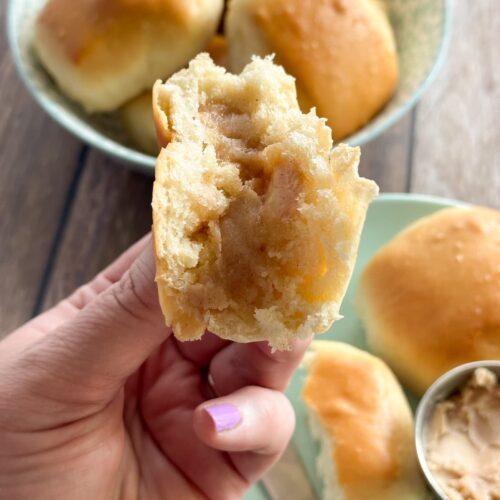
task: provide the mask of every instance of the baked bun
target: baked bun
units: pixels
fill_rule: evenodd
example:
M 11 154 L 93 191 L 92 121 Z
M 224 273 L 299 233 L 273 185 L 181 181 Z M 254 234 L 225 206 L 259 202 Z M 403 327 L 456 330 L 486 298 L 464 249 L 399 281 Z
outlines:
M 157 78 L 169 76 L 183 66 L 204 47 L 217 28 L 223 8 L 223 0 L 192 0 L 188 1 L 170 0 L 48 0 L 37 20 L 35 31 L 35 47 L 42 62 L 65 93 L 79 103 L 89 112 L 112 111 L 151 86 Z
M 225 25 L 230 48 L 230 66 L 232 71 L 237 72 L 248 63 L 253 53 L 262 56 L 275 52 L 277 63 L 283 65 L 286 71 L 296 78 L 300 105 L 305 112 L 315 105 L 319 116 L 327 118 L 335 139 L 339 140 L 350 135 L 370 120 L 383 106 L 395 91 L 398 74 L 398 62 L 393 32 L 381 3 L 377 0 L 316 0 L 312 1 L 294 0 L 231 0 Z
M 123 106 L 120 111 L 121 120 L 124 127 L 129 136 L 136 145 L 143 151 L 152 155 L 157 155 L 159 151 L 157 141 L 152 109 L 152 92 L 150 90 L 141 94 Z M 220 35 L 213 36 L 205 49 L 210 55 L 216 64 L 226 67 L 228 63 L 228 53 L 226 40 Z
M 314 341 L 304 362 L 308 371 L 303 390 L 303 399 L 308 410 L 312 434 L 320 443 L 320 452 L 317 462 L 318 475 L 323 479 L 323 500 L 414 500 L 427 498 L 425 485 L 421 477 L 414 446 L 414 429 L 412 413 L 401 387 L 393 374 L 384 362 L 368 353 L 347 344 L 325 341 Z
M 324 332 L 336 318 L 355 262 L 360 233 L 368 205 L 378 190 L 373 182 L 357 177 L 359 149 L 341 145 L 332 150 L 331 131 L 315 113 L 302 114 L 298 106 L 293 78 L 269 59 L 255 58 L 238 77 L 213 64 L 208 54 L 201 54 L 190 63 L 189 68 L 174 75 L 164 84 L 157 82 L 153 91 L 153 106 L 159 137 L 166 146 L 158 156 L 153 194 L 153 227 L 160 301 L 167 322 L 180 340 L 200 339 L 206 328 L 221 337 L 241 342 L 266 340 L 276 349 L 286 349 L 293 338 Z
M 211 38 L 205 50 L 210 56 L 215 64 L 223 67 L 227 69 L 229 68 L 229 50 L 227 40 L 224 36 L 220 35 L 216 35 Z
M 120 115 L 123 126 L 128 135 L 138 148 L 147 153 L 156 156 L 160 150 L 157 142 L 155 125 L 153 120 L 152 103 L 152 92 L 148 91 L 141 94 L 137 97 L 129 102 L 120 109 Z
M 405 384 L 418 394 L 422 394 L 433 381 L 446 371 L 459 364 L 482 359 L 500 359 L 500 211 L 485 208 L 472 207 L 446 209 L 418 221 L 403 231 L 377 253 L 367 265 L 362 274 L 358 291 L 357 302 L 370 346 L 386 360 Z

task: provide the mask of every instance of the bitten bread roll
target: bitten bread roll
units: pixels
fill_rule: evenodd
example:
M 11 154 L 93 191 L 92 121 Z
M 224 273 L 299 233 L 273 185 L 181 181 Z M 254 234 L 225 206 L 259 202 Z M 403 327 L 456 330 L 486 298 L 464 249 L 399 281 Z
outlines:
M 314 341 L 304 361 L 308 371 L 303 390 L 303 399 L 309 411 L 309 420 L 313 436 L 320 441 L 320 454 L 317 460 L 318 475 L 323 479 L 323 500 L 422 500 L 427 498 L 425 484 L 421 477 L 414 446 L 414 429 L 412 413 L 401 387 L 393 374 L 383 361 L 348 344 L 326 341 Z
M 235 72 L 241 70 L 253 54 L 263 56 L 275 52 L 277 62 L 284 66 L 285 70 L 296 78 L 299 101 L 304 112 L 316 105 L 318 115 L 327 118 L 336 141 L 347 137 L 370 120 L 383 106 L 392 95 L 396 86 L 398 74 L 397 56 L 393 32 L 382 5 L 378 0 L 316 0 L 312 1 L 294 0 L 231 0 L 225 24 L 230 50 L 230 69 Z
M 208 54 L 201 54 L 164 84 L 158 81 L 153 90 L 154 113 L 159 135 L 166 146 L 158 156 L 153 194 L 153 226 L 159 295 L 166 321 L 180 340 L 200 339 L 206 328 L 221 337 L 241 342 L 266 340 L 276 349 L 286 349 L 293 338 L 324 332 L 336 318 L 355 262 L 360 233 L 368 205 L 378 190 L 374 182 L 357 177 L 359 150 L 342 145 L 332 150 L 331 131 L 315 113 L 302 114 L 297 103 L 294 80 L 269 59 L 255 58 L 238 77 L 213 64 Z
M 159 151 L 156 135 L 156 131 L 153 118 L 152 103 L 152 93 L 150 89 L 149 91 L 143 93 L 123 106 L 120 111 L 120 115 L 124 128 L 132 140 L 141 150 L 152 155 L 157 155 Z M 226 67 L 228 63 L 227 44 L 225 39 L 221 35 L 216 35 L 210 41 L 206 49 L 216 64 Z
M 89 112 L 112 111 L 151 86 L 158 77 L 167 77 L 182 67 L 204 47 L 217 28 L 223 8 L 223 0 L 192 0 L 188 1 L 170 0 L 48 0 L 37 20 L 35 31 L 35 48 L 42 62 L 65 93 L 79 103 Z
M 405 384 L 418 394 L 422 394 L 433 381 L 446 371 L 459 364 L 482 359 L 500 359 L 500 211 L 485 208 L 472 207 L 446 209 L 418 221 L 398 235 L 375 255 L 363 271 L 358 292 L 357 303 L 366 331 L 368 342 L 390 365 Z

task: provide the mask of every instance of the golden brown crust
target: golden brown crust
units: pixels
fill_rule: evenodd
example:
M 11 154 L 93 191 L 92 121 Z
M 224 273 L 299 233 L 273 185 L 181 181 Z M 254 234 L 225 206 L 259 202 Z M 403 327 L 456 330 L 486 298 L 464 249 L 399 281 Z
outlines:
M 153 212 L 157 257 L 157 279 L 162 307 L 168 324 L 173 325 L 176 336 L 183 340 L 198 339 L 206 327 L 219 336 L 243 342 L 267 339 L 274 348 L 287 348 L 292 339 L 325 331 L 336 317 L 353 267 L 361 228 L 368 204 L 376 192 L 376 185 L 357 176 L 358 150 L 342 145 L 332 151 L 331 130 L 313 113 L 303 116 L 298 107 L 293 80 L 269 60 L 256 59 L 237 77 L 214 65 L 208 55 L 201 54 L 191 62 L 188 69 L 179 72 L 164 84 L 157 82 L 154 89 L 155 119 L 164 148 L 158 157 L 153 195 Z
M 160 149 L 168 145 L 172 138 L 172 134 L 169 126 L 167 113 L 164 112 L 165 108 L 161 99 L 161 80 L 158 80 L 153 87 L 152 95 L 153 111 L 153 117 L 155 125 L 157 139 Z
M 314 341 L 311 346 L 311 355 L 307 360 L 308 373 L 304 384 L 303 399 L 313 415 L 312 425 L 320 425 L 321 429 L 314 428 L 313 432 L 321 431 L 321 437 L 330 442 L 322 443 L 330 452 L 327 463 L 322 463 L 321 475 L 325 475 L 325 488 L 342 492 L 340 498 L 356 500 L 375 500 L 424 499 L 425 487 L 419 473 L 419 468 L 413 442 L 413 419 L 409 405 L 396 378 L 382 360 L 348 344 L 326 341 Z M 323 498 L 332 498 L 327 493 Z M 330 470 L 322 470 L 327 465 Z M 339 483 L 334 485 L 333 478 Z
M 216 65 L 229 69 L 229 62 L 228 45 L 227 40 L 224 36 L 220 35 L 216 35 L 211 38 L 206 48 L 206 51 L 210 56 Z
M 404 231 L 377 253 L 363 271 L 358 300 L 369 341 L 384 357 L 409 386 L 417 393 L 421 393 L 441 374 L 454 366 L 470 361 L 482 359 L 500 359 L 500 212 L 488 208 L 472 207 L 446 209 L 417 222 Z
M 35 32 L 35 47 L 43 63 L 65 92 L 89 111 L 109 111 L 117 108 L 146 89 L 150 89 L 156 78 L 167 77 L 185 64 L 204 47 L 217 28 L 223 5 L 223 0 L 200 0 L 185 2 L 174 0 L 80 0 L 76 2 L 65 0 L 48 0 L 37 20 Z
M 152 92 L 146 92 L 141 94 L 134 99 L 130 101 L 120 109 L 119 114 L 124 128 L 131 139 L 139 149 L 151 155 L 158 155 L 159 148 L 156 136 L 156 130 L 153 117 L 152 106 Z
M 65 0 L 49 0 L 41 13 L 38 22 L 39 26 L 52 33 L 68 56 L 76 63 L 82 63 L 85 58 L 100 45 L 104 46 L 116 36 L 118 30 L 126 31 L 133 30 L 139 19 L 154 21 L 158 16 L 169 19 L 172 23 L 182 27 L 187 27 L 196 17 L 197 4 L 202 2 L 180 2 L 176 0 L 80 0 L 76 2 Z
M 394 39 L 391 28 L 384 11 L 377 0 L 318 0 L 307 2 L 300 0 L 232 0 L 226 22 L 227 34 L 230 44 L 232 69 L 239 70 L 247 61 L 251 53 L 262 55 L 275 53 L 277 62 L 296 78 L 299 98 L 302 109 L 306 111 L 315 105 L 319 115 L 327 118 L 336 140 L 342 139 L 355 131 L 373 117 L 393 94 L 398 76 L 397 58 Z
M 170 141 L 172 139 L 172 135 L 168 121 L 167 115 L 164 111 L 166 107 L 166 103 L 162 102 L 161 97 L 160 86 L 157 81 L 156 84 L 153 88 L 153 115 L 156 128 L 156 134 L 158 143 L 160 147 L 165 147 Z M 216 65 L 223 67 L 227 69 L 228 65 L 228 47 L 227 40 L 223 37 L 218 35 L 213 37 L 212 37 L 206 48 L 208 53 Z

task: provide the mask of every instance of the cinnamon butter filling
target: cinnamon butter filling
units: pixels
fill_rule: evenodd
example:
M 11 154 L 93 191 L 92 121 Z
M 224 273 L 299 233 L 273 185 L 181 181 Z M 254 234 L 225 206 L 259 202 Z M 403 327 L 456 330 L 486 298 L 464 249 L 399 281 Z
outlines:
M 295 260 L 287 253 L 287 249 L 297 236 L 291 220 L 300 220 L 299 202 L 303 197 L 305 179 L 294 161 L 281 152 L 281 144 L 264 145 L 259 138 L 259 132 L 248 114 L 222 103 L 213 102 L 200 106 L 200 118 L 205 130 L 205 142 L 214 147 L 222 175 L 217 179 L 205 179 L 215 182 L 218 188 L 223 191 L 228 205 L 221 217 L 205 220 L 190 236 L 191 241 L 202 244 L 196 270 L 197 280 L 187 292 L 189 305 L 201 307 L 222 308 L 233 302 L 245 305 L 251 312 L 282 296 L 279 277 L 284 275 L 299 276 L 303 270 L 294 265 Z M 207 304 L 207 295 L 203 288 L 213 285 L 213 294 L 207 294 L 211 303 Z M 304 319 L 298 316 L 293 323 L 299 323 Z M 217 176 L 217 172 L 206 172 L 211 176 Z M 218 287 L 219 283 L 223 284 L 223 294 Z
M 488 369 L 478 368 L 459 393 L 444 401 L 437 404 L 431 417 L 426 435 L 426 454 L 429 468 L 450 500 L 483 500 L 500 498 L 500 387 L 496 375 Z

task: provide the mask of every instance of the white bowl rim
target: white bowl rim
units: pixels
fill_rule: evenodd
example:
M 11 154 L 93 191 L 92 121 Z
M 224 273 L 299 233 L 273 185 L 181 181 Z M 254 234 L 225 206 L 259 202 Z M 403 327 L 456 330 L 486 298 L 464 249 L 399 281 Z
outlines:
M 445 207 L 464 207 L 471 206 L 471 203 L 456 199 L 427 194 L 408 192 L 385 192 L 380 194 L 375 198 L 375 202 L 381 201 L 388 202 L 405 202 L 410 201 L 422 204 L 433 204 Z

